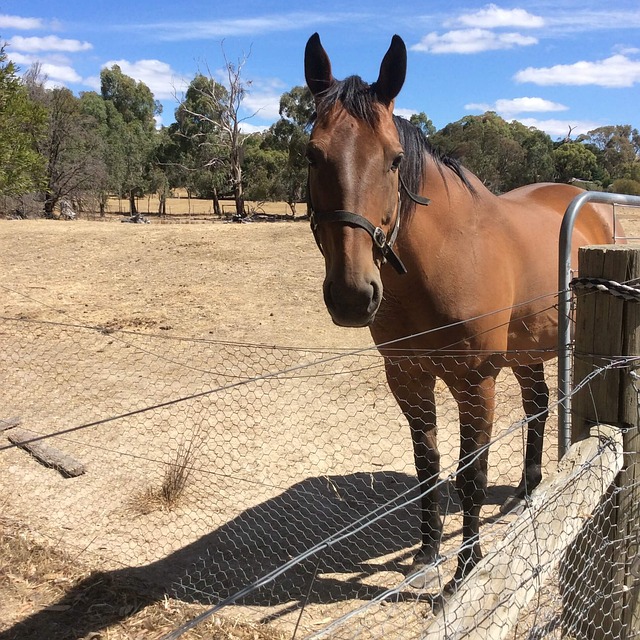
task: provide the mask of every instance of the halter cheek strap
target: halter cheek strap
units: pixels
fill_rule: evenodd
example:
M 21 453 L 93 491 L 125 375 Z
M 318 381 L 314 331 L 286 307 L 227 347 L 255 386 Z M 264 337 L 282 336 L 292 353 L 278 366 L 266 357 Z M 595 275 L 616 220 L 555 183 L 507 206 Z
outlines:
M 379 250 L 382 256 L 383 262 L 389 262 L 400 275 L 407 274 L 406 268 L 393 248 L 400 229 L 400 192 L 398 192 L 398 205 L 395 223 L 388 239 L 383 229 L 374 225 L 362 215 L 344 210 L 338 210 L 326 212 L 315 212 L 308 197 L 310 210 L 310 221 L 313 234 L 319 249 L 324 254 L 317 230 L 319 224 L 326 222 L 337 222 L 364 229 L 371 237 L 375 247 Z M 430 199 L 418 195 L 412 192 L 407 188 L 400 174 L 399 179 L 400 186 L 414 203 L 425 206 L 430 203 Z
M 398 214 L 396 217 L 396 222 L 388 240 L 382 228 L 374 226 L 371 222 L 361 215 L 347 211 L 339 210 L 328 212 L 318 212 L 312 211 L 310 216 L 311 226 L 316 242 L 321 252 L 324 254 L 317 231 L 318 225 L 324 222 L 337 222 L 364 229 L 369 234 L 373 241 L 375 247 L 377 247 L 381 254 L 384 262 L 389 262 L 399 274 L 403 274 L 407 273 L 406 268 L 393 248 L 400 226 L 398 208 Z

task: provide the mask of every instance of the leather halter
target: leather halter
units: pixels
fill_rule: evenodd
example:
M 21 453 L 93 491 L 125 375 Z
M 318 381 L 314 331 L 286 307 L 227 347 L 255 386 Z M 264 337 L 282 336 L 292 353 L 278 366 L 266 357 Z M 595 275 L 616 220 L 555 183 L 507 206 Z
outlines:
M 381 227 L 376 226 L 361 214 L 340 210 L 318 212 L 314 210 L 309 196 L 308 196 L 311 229 L 318 247 L 324 256 L 324 253 L 317 230 L 319 224 L 327 222 L 337 222 L 363 229 L 368 233 L 372 240 L 374 245 L 380 252 L 383 264 L 388 261 L 400 275 L 407 274 L 406 268 L 393 248 L 400 229 L 400 211 L 401 199 L 399 190 L 398 195 L 397 215 L 389 238 Z M 425 206 L 431 203 L 429 199 L 415 194 L 408 190 L 401 176 L 399 175 L 400 186 L 414 203 Z

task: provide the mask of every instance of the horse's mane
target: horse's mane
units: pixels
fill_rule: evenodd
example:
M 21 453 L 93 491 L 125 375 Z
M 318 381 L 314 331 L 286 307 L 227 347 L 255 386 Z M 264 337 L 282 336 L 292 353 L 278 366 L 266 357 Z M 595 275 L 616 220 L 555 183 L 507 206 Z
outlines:
M 464 169 L 458 160 L 435 149 L 421 130 L 407 120 L 394 115 L 393 119 L 405 152 L 405 156 L 400 167 L 401 176 L 408 190 L 414 193 L 420 193 L 425 163 L 428 158 L 432 159 L 443 176 L 443 167 L 450 169 L 473 194 L 475 190 L 467 177 Z M 327 113 L 338 101 L 350 115 L 364 121 L 374 129 L 379 119 L 379 111 L 374 107 L 378 102 L 375 83 L 371 84 L 366 83 L 358 76 L 351 76 L 341 81 L 336 81 L 318 96 L 317 109 L 317 118 Z M 408 198 L 403 198 L 403 215 L 409 215 L 414 209 L 414 203 Z

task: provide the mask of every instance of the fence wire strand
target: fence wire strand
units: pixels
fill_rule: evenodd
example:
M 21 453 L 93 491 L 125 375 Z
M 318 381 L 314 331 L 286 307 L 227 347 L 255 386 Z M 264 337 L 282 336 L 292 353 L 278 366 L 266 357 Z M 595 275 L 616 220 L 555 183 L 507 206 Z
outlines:
M 373 638 L 420 638 L 442 604 L 435 596 L 451 576 L 461 545 L 461 509 L 453 487 L 458 473 L 458 407 L 443 383 L 437 386 L 438 433 L 442 463 L 439 491 L 445 526 L 440 560 L 420 572 L 431 588 L 415 588 L 409 561 L 419 542 L 418 501 L 424 490 L 416 482 L 409 429 L 387 386 L 382 359 L 373 349 L 331 351 L 172 338 L 154 334 L 0 317 L 1 384 L 6 393 L 0 420 L 16 417 L 41 441 L 68 451 L 86 463 L 87 473 L 69 480 L 33 461 L 12 444 L 0 444 L 4 517 L 26 519 L 33 533 L 66 547 L 104 571 L 130 570 L 132 576 L 146 579 L 171 597 L 203 606 L 199 614 L 164 637 L 177 639 L 212 616 L 231 615 L 275 626 L 290 637 Z M 490 486 L 480 537 L 487 553 L 515 523 L 522 510 L 502 514 L 501 507 L 521 478 L 526 419 L 522 419 L 518 383 L 508 370 L 499 375 L 494 435 L 488 445 Z M 536 529 L 532 553 L 523 560 L 523 576 L 534 582 L 548 573 L 545 586 L 518 613 L 512 638 L 556 638 L 566 631 L 558 607 L 570 594 L 560 593 L 558 559 L 545 556 L 546 531 Z M 624 358 L 606 362 L 576 386 L 576 392 L 607 371 L 623 367 L 636 369 L 638 359 Z M 554 437 L 549 437 L 544 456 L 545 477 L 554 473 L 556 462 Z M 419 367 L 420 359 L 438 354 L 408 354 L 396 343 L 397 353 Z M 554 433 L 556 398 L 551 403 L 548 432 Z M 499 609 L 512 595 L 503 592 L 494 605 Z

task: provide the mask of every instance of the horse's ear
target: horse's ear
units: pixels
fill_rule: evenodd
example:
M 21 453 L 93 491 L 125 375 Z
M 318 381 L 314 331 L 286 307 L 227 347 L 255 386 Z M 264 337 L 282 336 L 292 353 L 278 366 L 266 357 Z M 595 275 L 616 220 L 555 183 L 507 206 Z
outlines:
M 314 96 L 327 89 L 333 84 L 334 80 L 332 73 L 330 60 L 321 43 L 318 33 L 314 33 L 309 39 L 306 45 L 305 52 L 305 76 L 307 84 L 311 92 Z
M 378 79 L 375 84 L 375 89 L 378 99 L 384 104 L 389 105 L 399 93 L 405 81 L 407 64 L 407 51 L 404 41 L 398 35 L 394 35 L 389 48 L 382 61 Z

